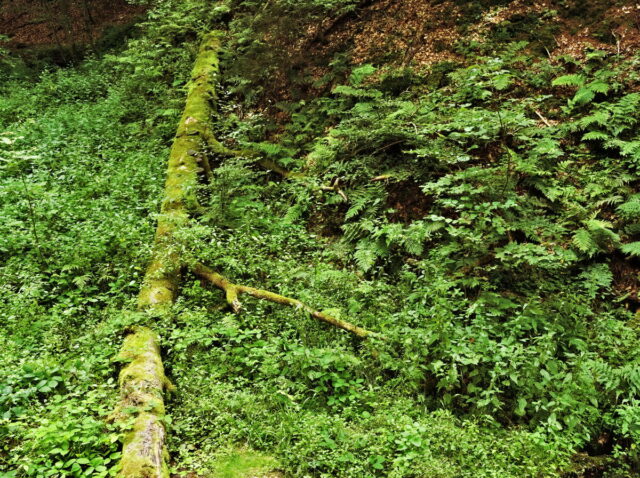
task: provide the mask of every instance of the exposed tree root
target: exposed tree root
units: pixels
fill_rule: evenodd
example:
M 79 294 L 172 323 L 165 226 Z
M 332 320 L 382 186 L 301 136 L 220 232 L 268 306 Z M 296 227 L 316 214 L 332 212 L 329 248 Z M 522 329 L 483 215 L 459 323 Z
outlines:
M 215 82 L 218 71 L 218 59 L 219 39 L 215 33 L 204 38 L 193 70 L 184 111 L 171 150 L 168 164 L 164 196 L 155 237 L 153 257 L 147 269 L 138 300 L 139 310 L 163 310 L 172 304 L 177 294 L 182 261 L 174 243 L 175 231 L 188 224 L 190 212 L 197 208 L 196 190 L 201 163 L 205 158 L 205 148 L 211 147 L 212 142 L 209 124 L 215 98 Z M 113 417 L 125 427 L 131 427 L 124 437 L 120 478 L 169 478 L 169 472 L 167 464 L 168 454 L 165 446 L 164 407 L 163 392 L 172 387 L 164 374 L 157 334 L 147 327 L 135 327 L 126 338 L 118 358 L 128 363 L 120 373 L 120 403 Z
M 340 178 L 336 178 L 327 186 L 321 186 L 320 190 L 325 191 L 332 191 L 336 193 L 346 202 L 348 202 L 348 198 L 347 196 L 341 188 L 340 190 Z
M 239 300 L 240 294 L 246 294 L 261 299 L 284 305 L 290 306 L 308 313 L 313 317 L 328 324 L 345 330 L 361 338 L 366 338 L 378 335 L 374 333 L 343 320 L 313 309 L 299 300 L 287 297 L 268 291 L 251 287 L 235 284 L 211 269 L 201 264 L 196 264 L 193 268 L 193 272 L 200 277 L 208 281 L 225 292 L 227 302 L 236 313 L 240 311 L 242 306 Z
M 393 176 L 389 174 L 385 174 L 383 175 L 377 176 L 371 179 L 372 182 L 383 181 L 388 180 L 386 179 L 391 179 Z

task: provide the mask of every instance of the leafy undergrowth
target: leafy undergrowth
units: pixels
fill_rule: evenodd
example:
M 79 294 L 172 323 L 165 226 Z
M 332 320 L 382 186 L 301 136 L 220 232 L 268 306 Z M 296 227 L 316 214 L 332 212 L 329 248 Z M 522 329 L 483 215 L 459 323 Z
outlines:
M 178 391 L 167 400 L 170 453 L 175 476 L 461 477 L 632 476 L 638 469 L 640 402 L 636 256 L 640 255 L 638 177 L 638 57 L 591 49 L 578 58 L 542 54 L 525 41 L 508 42 L 503 30 L 488 31 L 484 43 L 462 37 L 454 46 L 457 60 L 416 68 L 384 62 L 351 65 L 346 52 L 333 58 L 325 77 L 297 78 L 299 90 L 277 104 L 278 115 L 260 107 L 262 74 L 254 71 L 257 54 L 269 49 L 260 32 L 272 16 L 313 20 L 329 15 L 348 15 L 356 2 L 290 2 L 281 0 L 256 11 L 254 2 L 236 1 L 213 7 L 203 2 L 158 2 L 140 36 L 123 49 L 73 68 L 44 72 L 32 81 L 9 77 L 0 87 L 0 260 L 0 476 L 110 476 L 119 456 L 118 431 L 108 420 L 117 396 L 115 355 L 125 327 L 145 319 L 162 335 L 165 366 Z M 252 149 L 304 177 L 285 180 L 242 157 L 216 162 L 213 181 L 199 191 L 205 209 L 178 239 L 184 257 L 204 262 L 239 283 L 278 291 L 386 336 L 363 342 L 316 322 L 298 311 L 247 298 L 239 316 L 226 309 L 221 293 L 186 275 L 178 302 L 169 314 L 147 319 L 131 312 L 149 253 L 170 139 L 181 105 L 198 34 L 226 21 L 233 10 L 237 14 L 230 27 L 218 133 L 229 145 Z M 286 35 L 302 34 L 304 21 Z M 281 51 L 267 58 L 279 66 Z M 554 15 L 542 10 L 539 22 Z

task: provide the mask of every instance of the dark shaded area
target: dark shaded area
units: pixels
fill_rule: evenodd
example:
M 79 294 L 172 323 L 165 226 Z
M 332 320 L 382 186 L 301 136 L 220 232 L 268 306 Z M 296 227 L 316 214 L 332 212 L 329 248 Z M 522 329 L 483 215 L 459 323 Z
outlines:
M 412 180 L 400 181 L 402 182 L 393 183 L 387 186 L 387 206 L 395 211 L 389 215 L 390 222 L 399 222 L 407 224 L 415 220 L 421 219 L 428 213 L 432 203 L 432 199 L 425 195 L 417 183 Z
M 107 1 L 101 0 L 10 0 L 0 4 L 0 33 L 8 38 L 5 46 L 11 51 L 21 57 L 28 66 L 36 68 L 44 63 L 50 63 L 61 66 L 80 61 L 88 52 L 100 52 L 117 45 L 133 33 L 133 25 L 145 11 L 146 7 L 138 5 L 131 5 L 124 0 Z

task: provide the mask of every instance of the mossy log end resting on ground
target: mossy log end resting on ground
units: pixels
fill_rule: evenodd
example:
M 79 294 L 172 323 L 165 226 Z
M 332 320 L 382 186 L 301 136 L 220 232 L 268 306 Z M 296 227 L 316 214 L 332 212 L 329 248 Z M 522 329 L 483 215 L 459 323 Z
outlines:
M 165 375 L 160 353 L 159 338 L 157 334 L 147 327 L 134 327 L 126 338 L 117 359 L 129 363 L 120 371 L 119 380 L 121 399 L 114 418 L 123 423 L 133 420 L 132 428 L 127 432 L 124 438 L 120 476 L 130 478 L 146 477 L 163 478 L 169 477 L 169 471 L 166 463 L 168 456 L 165 446 L 165 429 L 162 421 L 165 415 L 163 392 L 174 388 Z
M 201 264 L 196 264 L 193 268 L 193 272 L 198 276 L 210 282 L 224 291 L 226 295 L 226 300 L 235 312 L 239 312 L 242 307 L 238 297 L 243 293 L 259 299 L 267 300 L 276 303 L 290 306 L 308 313 L 313 317 L 328 324 L 345 330 L 355 335 L 360 338 L 366 338 L 374 336 L 381 338 L 378 334 L 367 330 L 350 323 L 319 311 L 313 309 L 299 300 L 287 297 L 268 291 L 251 287 L 235 284 L 231 282 L 223 276 Z
M 138 300 L 139 310 L 164 310 L 173 303 L 177 294 L 182 262 L 174 243 L 175 232 L 188 223 L 190 212 L 197 207 L 196 189 L 200 167 L 199 163 L 206 160 L 206 148 L 212 149 L 213 140 L 209 125 L 215 102 L 215 83 L 218 71 L 219 34 L 213 33 L 204 38 L 192 73 L 184 112 L 179 124 L 169 157 L 164 196 L 156 232 L 152 260 L 147 269 Z M 118 359 L 130 363 L 121 371 L 119 380 L 121 397 L 115 418 L 129 428 L 124 438 L 120 478 L 169 478 L 169 472 L 167 464 L 168 454 L 165 445 L 165 429 L 163 421 L 165 413 L 163 391 L 173 388 L 164 374 L 157 334 L 147 327 L 135 327 L 126 338 Z

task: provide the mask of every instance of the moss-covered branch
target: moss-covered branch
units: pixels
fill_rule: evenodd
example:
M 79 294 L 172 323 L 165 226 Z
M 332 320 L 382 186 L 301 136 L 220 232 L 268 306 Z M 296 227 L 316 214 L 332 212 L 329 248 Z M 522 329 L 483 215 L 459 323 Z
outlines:
M 247 286 L 235 284 L 230 281 L 220 274 L 201 264 L 196 264 L 193 268 L 193 272 L 198 276 L 206 280 L 224 291 L 226 295 L 226 300 L 235 312 L 239 312 L 241 308 L 241 304 L 238 297 L 242 294 L 246 294 L 261 299 L 284 305 L 290 306 L 308 313 L 313 317 L 328 324 L 345 330 L 361 338 L 365 338 L 378 335 L 374 333 L 343 320 L 313 309 L 299 300 L 287 297 L 268 291 Z

